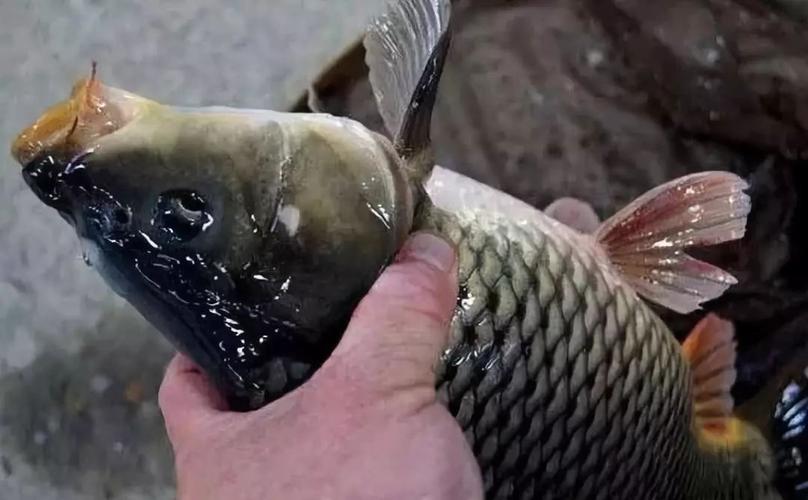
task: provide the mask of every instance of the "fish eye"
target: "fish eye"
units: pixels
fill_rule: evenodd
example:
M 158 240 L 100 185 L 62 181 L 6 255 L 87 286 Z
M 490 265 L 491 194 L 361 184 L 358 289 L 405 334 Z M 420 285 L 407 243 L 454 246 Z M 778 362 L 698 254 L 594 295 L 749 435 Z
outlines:
M 168 241 L 185 242 L 190 241 L 208 228 L 214 220 L 208 210 L 208 205 L 205 199 L 198 193 L 191 190 L 180 189 L 166 191 L 159 196 L 156 203 L 154 217 L 151 224 L 166 235 Z

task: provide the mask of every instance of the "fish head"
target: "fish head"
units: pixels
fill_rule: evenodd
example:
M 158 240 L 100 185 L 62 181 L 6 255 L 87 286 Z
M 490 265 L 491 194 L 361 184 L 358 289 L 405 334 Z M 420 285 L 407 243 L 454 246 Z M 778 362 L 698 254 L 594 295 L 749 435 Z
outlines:
M 178 347 L 203 368 L 237 408 L 254 408 L 278 397 L 300 384 L 325 360 L 338 341 L 352 311 L 409 232 L 413 215 L 413 192 L 406 173 L 388 140 L 351 121 L 326 115 L 305 115 L 225 108 L 182 108 L 167 106 L 100 83 L 95 75 L 78 83 L 67 100 L 55 106 L 19 135 L 11 148 L 28 185 L 43 202 L 57 210 L 74 227 L 84 247 L 85 259 L 125 298 Z

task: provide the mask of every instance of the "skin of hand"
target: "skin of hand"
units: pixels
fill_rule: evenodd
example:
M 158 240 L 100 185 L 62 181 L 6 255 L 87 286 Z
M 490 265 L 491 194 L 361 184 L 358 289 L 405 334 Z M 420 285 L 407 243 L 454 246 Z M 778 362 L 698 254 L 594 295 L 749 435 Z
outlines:
M 436 399 L 434 367 L 447 341 L 448 325 L 458 297 L 456 251 L 438 236 L 419 232 L 407 241 L 394 262 L 382 274 L 355 311 L 346 332 L 333 354 L 305 385 L 260 410 L 247 413 L 230 412 L 219 394 L 192 362 L 179 354 L 169 365 L 158 396 L 174 452 L 179 500 L 351 499 L 483 499 L 480 472 L 472 452 L 454 418 Z

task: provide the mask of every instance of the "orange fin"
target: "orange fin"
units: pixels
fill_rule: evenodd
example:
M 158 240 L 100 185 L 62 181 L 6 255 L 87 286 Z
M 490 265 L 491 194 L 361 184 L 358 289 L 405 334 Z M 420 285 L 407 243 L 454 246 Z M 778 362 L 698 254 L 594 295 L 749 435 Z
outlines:
M 645 298 L 680 313 L 688 313 L 699 308 L 701 303 L 719 297 L 730 286 L 737 282 L 733 276 L 719 268 L 691 257 L 683 251 L 688 247 L 711 245 L 742 238 L 745 233 L 746 221 L 751 208 L 749 197 L 743 191 L 749 187 L 744 180 L 732 173 L 715 171 L 694 174 L 671 181 L 644 194 L 605 222 L 595 233 L 595 237 L 625 281 Z
M 711 313 L 702 319 L 693 329 L 683 344 L 683 353 L 690 363 L 693 382 L 694 411 L 698 422 L 703 429 L 718 432 L 725 431 L 731 418 L 734 405 L 731 389 L 736 379 L 736 351 L 735 332 L 733 324 Z

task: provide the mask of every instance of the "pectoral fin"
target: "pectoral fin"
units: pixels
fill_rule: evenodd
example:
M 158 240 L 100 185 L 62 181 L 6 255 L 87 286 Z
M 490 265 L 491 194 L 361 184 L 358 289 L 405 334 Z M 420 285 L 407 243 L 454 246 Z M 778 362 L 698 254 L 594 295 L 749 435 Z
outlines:
M 647 299 L 681 313 L 687 313 L 699 308 L 701 303 L 719 297 L 730 286 L 738 282 L 732 275 L 717 267 L 689 256 L 684 251 L 688 247 L 712 245 L 742 238 L 745 232 L 746 220 L 751 208 L 749 197 L 743 191 L 749 186 L 742 178 L 727 172 L 703 172 L 676 179 L 646 193 L 620 211 L 602 225 L 595 234 L 596 239 L 620 274 L 636 291 Z

